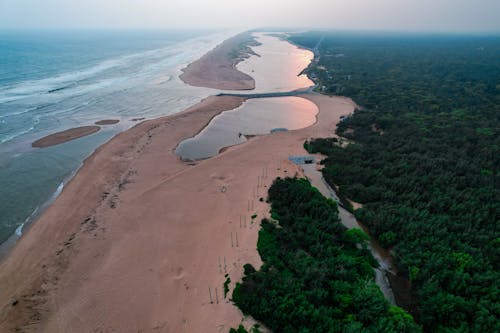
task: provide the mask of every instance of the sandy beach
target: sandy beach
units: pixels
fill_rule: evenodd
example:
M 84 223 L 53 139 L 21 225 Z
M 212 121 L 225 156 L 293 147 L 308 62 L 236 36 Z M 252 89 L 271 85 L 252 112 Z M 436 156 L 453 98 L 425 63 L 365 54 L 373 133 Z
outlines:
M 184 163 L 173 153 L 179 142 L 200 132 L 213 117 L 223 111 L 234 109 L 245 101 L 239 97 L 210 97 L 181 113 L 141 123 L 115 137 L 91 155 L 55 201 L 28 230 L 0 266 L 0 331 L 43 332 L 225 332 L 241 323 L 243 315 L 228 299 L 235 283 L 241 279 L 244 264 L 249 263 L 258 268 L 261 263 L 256 247 L 260 219 L 268 214 L 269 207 L 265 200 L 268 188 L 276 177 L 302 175 L 300 168 L 288 161 L 289 155 L 304 154 L 303 143 L 307 138 L 331 136 L 341 116 L 353 112 L 354 104 L 350 99 L 309 94 L 301 96 L 317 104 L 319 111 L 316 124 L 303 129 L 252 137 L 245 143 L 224 149 L 222 153 L 212 158 L 196 162 Z M 224 299 L 223 289 L 226 273 L 231 279 L 229 296 Z
M 100 126 L 84 126 L 72 128 L 64 131 L 51 134 L 35 141 L 32 143 L 32 147 L 38 148 L 42 148 L 60 144 L 66 142 L 80 138 L 97 132 L 100 130 Z
M 182 70 L 184 72 L 179 76 L 185 83 L 194 86 L 225 90 L 251 90 L 255 88 L 255 81 L 251 76 L 240 71 L 236 68 L 237 64 L 252 54 L 252 50 L 248 46 L 256 43 L 250 33 L 246 32 L 237 35 L 226 40 L 211 51 L 206 54 L 198 60 L 190 64 Z

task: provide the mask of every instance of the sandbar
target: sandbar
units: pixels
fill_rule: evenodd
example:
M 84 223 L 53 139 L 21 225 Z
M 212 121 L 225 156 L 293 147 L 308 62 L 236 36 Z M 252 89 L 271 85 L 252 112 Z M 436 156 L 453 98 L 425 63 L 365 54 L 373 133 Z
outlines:
M 228 39 L 206 54 L 198 60 L 190 64 L 182 70 L 183 72 L 180 76 L 181 80 L 190 85 L 225 90 L 251 90 L 255 88 L 255 80 L 250 76 L 240 71 L 236 67 L 237 64 L 250 56 L 252 52 L 250 45 L 256 45 L 256 41 L 249 32 L 245 32 Z
M 100 120 L 95 122 L 95 125 L 109 125 L 116 124 L 120 122 L 120 120 L 116 119 L 103 119 L 105 120 Z
M 32 143 L 32 147 L 39 148 L 43 148 L 60 144 L 83 137 L 97 132 L 100 130 L 100 126 L 83 126 L 81 127 L 77 127 L 51 134 L 35 141 Z

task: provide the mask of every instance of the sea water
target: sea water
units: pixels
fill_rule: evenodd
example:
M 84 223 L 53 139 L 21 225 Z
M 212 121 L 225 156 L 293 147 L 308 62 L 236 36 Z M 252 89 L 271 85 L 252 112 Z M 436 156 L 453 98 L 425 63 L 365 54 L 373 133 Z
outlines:
M 86 156 L 118 132 L 135 125 L 134 118 L 153 118 L 178 112 L 214 93 L 211 89 L 191 87 L 179 80 L 180 70 L 230 36 L 235 32 L 195 31 L 66 31 L 25 31 L 21 32 L 0 32 L 0 242 L 21 235 L 24 223 L 41 211 L 44 205 L 61 191 L 64 183 L 79 167 Z M 77 126 L 93 124 L 97 119 L 120 119 L 120 124 L 105 127 L 98 133 L 63 144 L 42 149 L 31 148 L 31 142 L 48 134 Z

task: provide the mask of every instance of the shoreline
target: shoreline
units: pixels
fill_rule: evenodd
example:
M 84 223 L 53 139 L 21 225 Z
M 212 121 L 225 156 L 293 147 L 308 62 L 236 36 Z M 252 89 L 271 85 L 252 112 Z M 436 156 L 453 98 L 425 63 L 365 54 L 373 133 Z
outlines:
M 255 246 L 258 236 L 258 223 L 254 225 L 250 217 L 257 212 L 259 220 L 270 211 L 267 203 L 259 201 L 259 197 L 265 197 L 270 183 L 278 176 L 302 175 L 301 169 L 287 160 L 289 155 L 304 154 L 303 142 L 310 137 L 327 136 L 334 130 L 341 116 L 354 111 L 354 104 L 350 99 L 309 93 L 299 96 L 315 103 L 319 110 L 316 123 L 306 128 L 255 137 L 239 145 L 227 147 L 218 156 L 185 164 L 173 152 L 178 143 L 200 131 L 219 113 L 238 107 L 246 98 L 235 96 L 212 96 L 177 114 L 142 122 L 117 135 L 94 151 L 71 178 L 55 201 L 41 214 L 0 264 L 1 302 L 0 329 L 28 328 L 46 332 L 61 331 L 84 332 L 91 330 L 115 329 L 119 331 L 143 330 L 200 331 L 214 331 L 222 326 L 226 330 L 239 324 L 244 316 L 230 301 L 221 298 L 219 305 L 210 304 L 207 287 L 222 290 L 226 269 L 231 278 L 230 290 L 241 278 L 243 264 L 250 263 L 258 268 L 261 263 Z M 237 235 L 240 244 L 233 246 L 233 235 Z M 122 290 L 133 291 L 129 299 Z

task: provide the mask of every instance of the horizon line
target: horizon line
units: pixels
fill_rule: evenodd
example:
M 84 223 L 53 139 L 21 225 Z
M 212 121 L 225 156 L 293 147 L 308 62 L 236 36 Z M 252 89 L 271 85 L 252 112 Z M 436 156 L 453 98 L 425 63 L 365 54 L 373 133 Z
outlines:
M 84 31 L 107 31 L 111 32 L 142 31 L 226 31 L 230 30 L 249 31 L 269 31 L 292 32 L 300 30 L 303 31 L 319 31 L 330 32 L 353 33 L 363 33 L 408 34 L 435 34 L 458 35 L 465 35 L 500 34 L 500 29 L 472 29 L 464 30 L 442 29 L 413 29 L 371 28 L 351 28 L 329 27 L 289 27 L 285 26 L 279 27 L 266 26 L 254 27 L 182 27 L 178 26 L 166 27 L 75 27 L 0 27 L 0 33 L 5 32 L 39 32 Z

